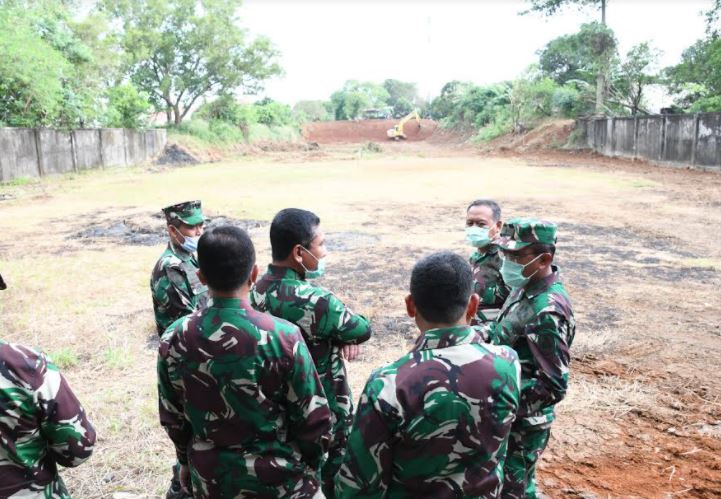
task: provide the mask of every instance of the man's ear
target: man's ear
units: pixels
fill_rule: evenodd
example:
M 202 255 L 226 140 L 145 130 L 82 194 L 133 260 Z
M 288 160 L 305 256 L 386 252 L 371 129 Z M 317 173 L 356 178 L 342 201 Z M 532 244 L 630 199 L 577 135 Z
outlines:
M 406 310 L 409 317 L 414 318 L 416 317 L 417 313 L 417 311 L 412 297 L 410 294 L 405 297 Z
M 197 270 L 196 274 L 198 278 L 203 285 L 207 285 L 207 282 L 202 273 L 200 270 Z
M 302 257 L 303 251 L 302 246 L 301 244 L 297 244 L 293 247 L 292 251 L 293 259 L 298 263 L 302 263 Z
M 465 316 L 466 322 L 470 325 L 471 320 L 475 317 L 480 303 L 480 298 L 478 294 L 472 293 L 469 300 Z
M 251 272 L 249 280 L 249 285 L 252 286 L 256 281 L 258 276 L 259 270 L 258 265 L 254 264 L 252 269 Z

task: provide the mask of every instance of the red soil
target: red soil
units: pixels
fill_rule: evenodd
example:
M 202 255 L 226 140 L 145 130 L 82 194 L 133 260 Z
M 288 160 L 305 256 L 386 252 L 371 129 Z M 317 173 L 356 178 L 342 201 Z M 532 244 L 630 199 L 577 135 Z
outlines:
M 397 124 L 399 120 L 361 120 L 357 121 L 340 121 L 307 123 L 304 127 L 303 134 L 306 140 L 322 144 L 335 143 L 356 143 L 370 141 L 382 142 L 392 140 L 387 138 L 387 130 Z M 420 128 L 415 120 L 408 121 L 403 128 L 408 141 L 421 141 L 426 140 L 433 135 L 438 126 L 435 121 L 423 119 Z

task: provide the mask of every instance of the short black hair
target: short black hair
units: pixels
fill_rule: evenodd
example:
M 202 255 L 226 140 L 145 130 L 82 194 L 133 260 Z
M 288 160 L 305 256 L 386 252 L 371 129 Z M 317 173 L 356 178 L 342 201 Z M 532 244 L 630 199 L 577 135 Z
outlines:
M 494 222 L 498 222 L 501 218 L 501 209 L 499 205 L 496 201 L 489 199 L 476 199 L 469 204 L 467 208 L 467 213 L 472 207 L 479 206 L 485 206 L 491 209 Z
M 198 241 L 198 261 L 200 269 L 210 289 L 225 292 L 230 292 L 238 289 L 248 280 L 255 262 L 255 251 L 253 243 L 247 233 L 239 227 L 228 225 L 221 225 L 205 231 Z
M 533 255 L 536 256 L 540 255 L 544 253 L 548 253 L 554 256 L 555 254 L 555 245 L 551 244 L 537 243 L 532 244 L 527 247 L 532 250 Z
M 473 278 L 471 267 L 465 259 L 451 252 L 445 251 L 432 254 L 418 261 L 412 271 L 410 286 L 411 295 L 418 312 L 425 320 L 436 323 L 447 324 L 453 323 L 459 320 L 467 309 L 468 302 L 472 292 Z
M 294 247 L 299 244 L 307 249 L 315 236 L 315 230 L 320 223 L 319 217 L 310 211 L 294 208 L 286 208 L 277 213 L 273 219 L 270 229 L 270 236 L 272 255 L 273 260 L 283 260 L 288 257 Z

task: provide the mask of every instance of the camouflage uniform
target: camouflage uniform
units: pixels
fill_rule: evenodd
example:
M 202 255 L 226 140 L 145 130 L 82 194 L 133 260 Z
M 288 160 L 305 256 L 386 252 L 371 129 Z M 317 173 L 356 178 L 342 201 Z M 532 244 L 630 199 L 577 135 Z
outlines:
M 25 498 L 71 498 L 57 470 L 58 464 L 68 467 L 76 467 L 90 457 L 96 436 L 93 428 L 87 419 L 84 410 L 56 366 L 43 354 L 29 348 L 0 340 L 0 497 Z
M 570 358 L 570 349 L 575 333 L 575 321 L 569 296 L 560 280 L 558 267 L 552 266 L 553 273 L 540 280 L 531 281 L 523 287 L 513 289 L 495 322 L 483 326 L 483 331 L 494 344 L 511 346 L 518 354 L 522 371 L 521 397 L 517 420 L 513 425 L 505 467 L 505 480 L 502 497 L 513 498 L 533 498 L 537 496 L 535 478 L 536 464 L 548 441 L 551 424 L 555 418 L 554 407 L 565 395 L 568 382 Z M 499 247 L 514 251 L 534 243 L 556 244 L 556 227 L 553 223 L 530 219 L 513 219 L 506 223 L 502 229 Z
M 510 428 L 518 407 L 519 397 L 520 368 L 516 354 L 510 348 L 488 345 L 467 325 L 425 331 L 419 338 L 411 352 L 396 361 L 377 370 L 370 376 L 360 400 L 346 456 L 336 482 L 337 497 L 392 498 L 498 497 L 503 480 L 503 466 Z
M 474 324 L 481 324 L 495 319 L 511 289 L 503 281 L 500 271 L 502 261 L 498 248 L 495 244 L 491 244 L 486 247 L 485 253 L 477 251 L 472 254 L 469 260 L 473 270 L 474 280 L 474 293 L 478 294 L 481 300 Z
M 323 482 L 323 492 L 330 497 L 333 493 L 333 479 L 342 461 L 348 433 L 352 424 L 353 404 L 344 361 L 341 355 L 341 346 L 362 343 L 369 339 L 371 332 L 369 321 L 361 315 L 355 314 L 333 294 L 304 280 L 293 269 L 270 265 L 267 272 L 251 292 L 251 301 L 254 307 L 292 322 L 300 327 L 321 379 L 333 416 L 333 436 L 328 459 L 322 470 Z
M 175 245 L 170 241 L 166 249 L 157 262 L 152 273 L 150 284 L 152 294 L 156 325 L 158 334 L 162 335 L 166 328 L 179 318 L 205 306 L 207 301 L 207 287 L 200 282 L 197 276 L 198 264 L 196 256 Z M 177 204 L 163 209 L 168 222 L 175 219 L 189 225 L 196 225 L 203 222 L 203 218 L 199 201 L 194 201 Z
M 319 378 L 298 328 L 287 322 L 254 310 L 247 300 L 213 298 L 206 308 L 176 321 L 162 337 L 158 361 L 160 422 L 175 445 L 178 462 L 189 466 L 194 496 L 202 498 L 238 497 L 243 496 L 263 498 L 312 498 L 319 486 L 319 470 L 330 439 L 331 416 Z

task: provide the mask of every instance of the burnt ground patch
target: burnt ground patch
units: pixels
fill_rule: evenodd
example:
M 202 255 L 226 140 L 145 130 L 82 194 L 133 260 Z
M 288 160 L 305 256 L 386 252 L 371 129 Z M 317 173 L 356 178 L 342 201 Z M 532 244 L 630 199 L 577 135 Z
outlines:
M 150 246 L 164 243 L 168 240 L 167 227 L 164 216 L 160 213 L 148 213 L 129 216 L 119 221 L 112 221 L 106 220 L 102 221 L 94 220 L 92 224 L 80 231 L 71 233 L 67 238 L 82 240 L 86 242 L 113 241 L 122 244 L 131 245 Z M 238 219 L 222 215 L 206 217 L 205 229 L 223 225 L 232 225 L 249 231 L 267 226 L 268 222 L 249 219 Z
M 331 232 L 326 234 L 326 244 L 325 244 L 329 251 L 338 251 L 342 252 L 349 251 L 360 248 L 370 247 L 376 244 L 379 240 L 378 236 L 371 234 L 359 232 Z
M 681 265 L 678 260 L 699 258 L 699 255 L 685 248 L 679 239 L 657 236 L 653 234 L 599 225 L 587 224 L 559 223 L 561 255 L 558 264 L 574 275 L 574 284 L 584 287 L 604 286 L 609 280 L 635 278 L 643 280 L 658 280 L 669 282 L 688 280 L 707 283 L 718 274 L 714 268 Z

